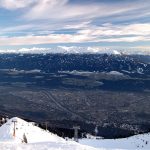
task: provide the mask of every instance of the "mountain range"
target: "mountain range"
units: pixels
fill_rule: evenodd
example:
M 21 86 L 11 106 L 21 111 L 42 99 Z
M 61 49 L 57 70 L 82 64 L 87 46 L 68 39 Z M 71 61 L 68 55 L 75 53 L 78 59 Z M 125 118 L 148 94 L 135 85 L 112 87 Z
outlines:
M 100 54 L 53 54 L 22 54 L 24 53 L 14 54 L 0 54 L 0 107 L 1 105 L 0 114 L 3 115 L 7 115 L 11 117 L 16 116 L 29 119 L 42 124 L 46 121 L 49 123 L 49 128 L 53 129 L 56 128 L 60 135 L 64 133 L 68 135 L 69 131 L 65 132 L 67 130 L 71 130 L 74 124 L 80 125 L 82 134 L 83 132 L 94 134 L 95 126 L 98 126 L 99 131 L 98 135 L 107 138 L 125 137 L 139 133 L 148 132 L 150 123 L 149 121 L 150 113 L 149 109 L 150 105 L 149 101 L 150 97 L 150 56 L 148 55 Z
M 148 47 L 142 47 L 144 48 L 139 47 L 127 48 L 122 48 L 122 49 L 118 47 L 114 48 L 116 47 L 104 47 L 94 46 L 88 47 L 70 46 L 59 46 L 50 48 L 38 47 L 25 48 L 15 49 L 2 49 L 1 48 L 0 53 L 23 53 L 40 54 L 45 53 L 50 54 L 48 53 L 55 54 L 59 53 L 64 54 L 62 53 L 69 54 L 102 54 L 106 53 L 109 54 L 122 55 L 120 54 L 129 55 L 150 55 L 150 48 Z

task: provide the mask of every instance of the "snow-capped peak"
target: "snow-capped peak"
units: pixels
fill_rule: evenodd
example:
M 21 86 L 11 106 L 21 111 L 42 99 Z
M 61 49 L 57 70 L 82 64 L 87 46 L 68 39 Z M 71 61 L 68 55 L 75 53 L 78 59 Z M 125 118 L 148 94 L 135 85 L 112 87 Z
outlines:
M 106 53 L 110 54 L 121 55 L 122 53 L 126 55 L 138 54 L 141 55 L 150 55 L 150 50 L 148 49 L 144 50 L 146 49 L 130 48 L 126 48 L 122 49 L 122 48 L 109 47 L 91 46 L 87 47 L 75 46 L 61 46 L 61 45 L 59 46 L 46 48 L 44 47 L 41 48 L 41 47 L 22 48 L 18 49 L 0 49 L 0 53 L 24 53 L 22 54 L 28 53 L 35 54 L 39 54 L 44 53 L 42 54 L 51 53 L 66 53 L 71 54 L 69 53 L 80 54 L 86 53 L 95 54 L 101 54 Z
M 113 50 L 113 53 L 116 55 L 120 55 L 122 54 L 118 51 L 116 50 Z

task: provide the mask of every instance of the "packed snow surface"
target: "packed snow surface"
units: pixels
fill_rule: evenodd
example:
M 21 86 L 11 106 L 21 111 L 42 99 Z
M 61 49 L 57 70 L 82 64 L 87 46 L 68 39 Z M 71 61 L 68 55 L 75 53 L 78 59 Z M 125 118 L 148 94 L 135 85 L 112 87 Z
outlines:
M 80 140 L 80 143 L 86 145 L 92 146 L 94 147 L 107 149 L 109 150 L 113 149 L 117 149 L 134 150 L 150 150 L 150 133 L 145 134 L 137 135 L 127 138 L 117 139 L 97 139 L 99 140 L 95 139 L 84 139 Z

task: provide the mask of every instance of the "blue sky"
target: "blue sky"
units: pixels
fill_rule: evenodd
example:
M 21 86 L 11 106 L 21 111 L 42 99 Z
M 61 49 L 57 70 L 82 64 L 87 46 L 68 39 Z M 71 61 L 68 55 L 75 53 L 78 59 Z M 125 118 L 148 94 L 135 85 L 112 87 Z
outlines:
M 86 47 L 90 46 L 118 48 L 136 48 L 150 50 L 150 4 L 149 0 L 82 0 L 0 0 L 0 49 L 17 49 L 24 48 L 41 47 L 46 48 L 51 47 L 55 47 L 60 45 L 65 46 L 73 46 Z

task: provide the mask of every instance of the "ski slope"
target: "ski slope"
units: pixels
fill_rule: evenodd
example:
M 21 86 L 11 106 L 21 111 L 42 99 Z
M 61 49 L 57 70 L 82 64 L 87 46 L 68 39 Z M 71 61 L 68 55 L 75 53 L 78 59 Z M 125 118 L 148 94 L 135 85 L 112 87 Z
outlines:
M 38 127 L 33 125 L 32 123 L 29 123 L 19 118 L 15 117 L 7 121 L 4 125 L 0 127 L 0 150 L 96 150 L 96 148 L 93 148 L 88 146 L 82 145 L 72 141 L 67 141 L 62 138 L 57 136 L 58 135 L 53 134 Z M 28 142 L 28 144 L 22 143 L 24 134 L 25 134 Z M 16 123 L 15 137 L 13 136 L 14 132 L 14 125 L 13 121 L 17 122 Z
M 0 127 L 0 141 L 11 140 L 15 140 L 17 142 L 21 142 L 23 139 L 23 135 L 25 134 L 27 138 L 29 144 L 30 143 L 42 142 L 53 141 L 57 142 L 60 141 L 64 142 L 63 141 L 65 140 L 61 138 L 56 135 L 53 134 L 42 129 L 38 127 L 33 125 L 33 123 L 29 123 L 19 118 L 15 117 L 16 118 L 9 119 L 7 123 Z M 13 121 L 16 121 L 16 132 L 15 139 L 13 135 L 14 129 L 14 125 Z
M 36 126 L 32 123 L 27 122 L 19 118 L 15 117 L 7 121 L 4 125 L 0 127 L 0 150 L 143 150 L 150 150 L 150 133 L 132 136 L 132 137 L 120 139 L 98 139 L 98 140 L 93 137 L 92 139 L 83 139 L 78 142 L 80 143 L 77 143 L 73 141 L 67 141 L 64 139 L 50 132 L 44 130 Z M 26 136 L 28 143 L 23 143 L 23 138 L 24 134 Z M 15 136 L 14 133 L 14 120 L 16 123 L 15 132 Z
M 82 144 L 92 146 L 96 148 L 96 147 L 98 148 L 102 148 L 110 150 L 111 149 L 118 149 L 135 150 L 150 150 L 150 133 L 148 133 L 146 134 L 136 135 L 128 138 L 116 139 L 98 139 L 100 140 L 92 139 L 83 139 L 79 141 Z

